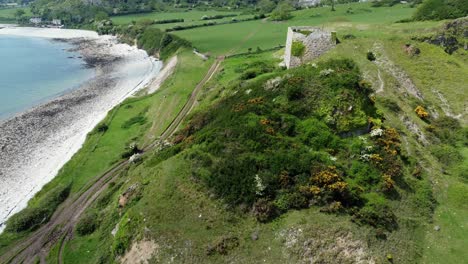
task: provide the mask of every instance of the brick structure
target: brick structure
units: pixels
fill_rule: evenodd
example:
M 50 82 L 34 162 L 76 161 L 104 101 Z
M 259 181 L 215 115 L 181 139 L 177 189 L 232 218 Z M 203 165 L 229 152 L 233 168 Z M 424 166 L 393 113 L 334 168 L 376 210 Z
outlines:
M 299 26 L 295 27 L 289 27 L 288 29 L 284 60 L 285 65 L 287 68 L 291 68 L 296 67 L 300 65 L 313 59 L 318 57 L 336 46 L 337 41 L 336 36 L 336 32 L 325 31 L 315 27 L 303 26 Z M 294 42 L 300 42 L 304 47 L 303 53 L 299 56 L 294 56 L 292 51 L 292 47 Z

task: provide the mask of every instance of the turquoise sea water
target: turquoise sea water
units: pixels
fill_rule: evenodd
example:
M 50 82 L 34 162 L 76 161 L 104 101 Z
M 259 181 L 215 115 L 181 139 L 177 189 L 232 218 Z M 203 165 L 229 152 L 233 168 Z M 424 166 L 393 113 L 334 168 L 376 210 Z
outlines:
M 60 95 L 69 90 L 77 87 L 82 83 L 90 78 L 94 75 L 94 70 L 85 68 L 84 61 L 81 60 L 78 53 L 71 53 L 65 50 L 70 48 L 70 44 L 40 38 L 36 38 L 9 36 L 0 36 L 0 120 L 3 120 L 16 114 Z

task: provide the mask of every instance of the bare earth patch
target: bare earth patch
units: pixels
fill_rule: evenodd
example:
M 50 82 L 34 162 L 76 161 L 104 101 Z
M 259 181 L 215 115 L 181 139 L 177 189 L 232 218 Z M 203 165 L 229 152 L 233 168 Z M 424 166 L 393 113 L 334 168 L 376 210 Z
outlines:
M 126 264 L 141 264 L 139 263 L 147 264 L 155 252 L 159 249 L 159 245 L 154 242 L 155 241 L 149 240 L 143 240 L 138 242 L 134 242 L 131 249 L 122 257 L 121 262 L 121 263 Z
M 400 68 L 388 58 L 385 54 L 384 48 L 381 43 L 374 43 L 372 50 L 378 53 L 377 59 L 375 62 L 381 69 L 387 72 L 391 75 L 398 81 L 400 88 L 400 92 L 405 92 L 413 96 L 422 101 L 423 101 L 423 96 L 422 94 L 413 82 L 408 74 Z
M 163 68 L 157 76 L 150 84 L 147 93 L 151 94 L 158 90 L 164 82 L 174 71 L 178 61 L 177 56 L 173 56 L 175 57 L 170 58 L 166 65 L 165 64 Z
M 294 263 L 375 263 L 375 260 L 369 255 L 367 246 L 362 241 L 354 239 L 351 233 L 345 232 L 338 232 L 334 233 L 307 231 L 300 228 L 289 228 L 278 233 L 277 238 L 281 240 L 284 245 L 283 255 L 291 260 L 298 255 L 298 259 Z

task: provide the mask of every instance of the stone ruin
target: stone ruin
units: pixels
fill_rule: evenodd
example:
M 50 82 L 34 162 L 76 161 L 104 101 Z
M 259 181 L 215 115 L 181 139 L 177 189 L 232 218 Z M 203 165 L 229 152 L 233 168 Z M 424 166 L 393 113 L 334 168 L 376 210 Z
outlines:
M 316 58 L 320 56 L 329 50 L 335 47 L 337 43 L 336 32 L 325 31 L 319 28 L 307 26 L 288 27 L 287 40 L 285 49 L 284 64 L 288 69 L 299 66 L 304 63 Z M 302 53 L 298 56 L 294 56 L 293 44 L 302 48 Z

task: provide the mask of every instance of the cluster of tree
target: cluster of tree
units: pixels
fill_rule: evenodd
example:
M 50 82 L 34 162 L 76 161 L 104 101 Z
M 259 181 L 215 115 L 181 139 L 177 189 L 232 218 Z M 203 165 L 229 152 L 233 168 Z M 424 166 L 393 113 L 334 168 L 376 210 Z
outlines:
M 414 15 L 414 20 L 436 20 L 451 19 L 456 18 L 463 17 L 468 15 L 468 0 L 424 0 L 418 8 Z
M 291 18 L 291 11 L 299 5 L 293 1 L 259 0 L 212 1 L 188 0 L 184 2 L 177 1 L 155 0 L 102 0 L 98 1 L 94 0 L 85 1 L 79 0 L 36 0 L 31 5 L 31 10 L 34 15 L 49 20 L 56 18 L 62 20 L 65 24 L 70 25 L 83 24 L 90 23 L 94 20 L 96 15 L 103 12 L 109 15 L 119 15 L 133 13 L 139 13 L 155 11 L 161 11 L 173 8 L 179 8 L 183 7 L 190 8 L 196 8 L 200 6 L 205 6 L 214 7 L 218 6 L 234 8 L 245 7 L 250 7 L 257 12 L 261 14 L 265 14 L 272 13 L 272 20 L 285 20 Z M 223 17 L 208 17 L 205 19 L 217 19 Z

